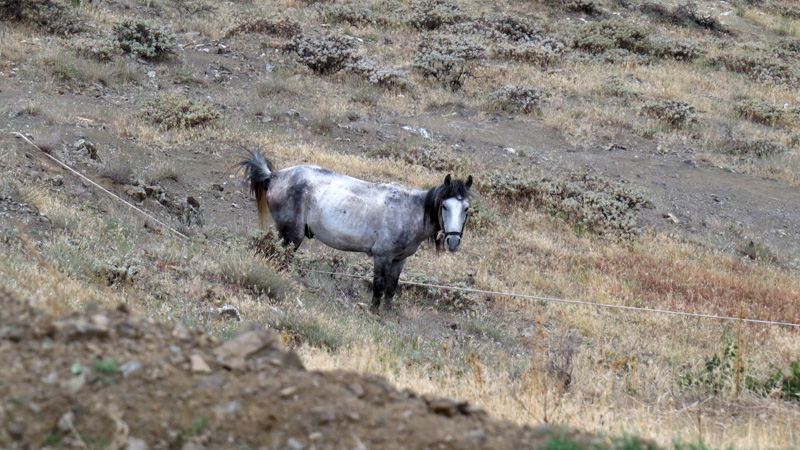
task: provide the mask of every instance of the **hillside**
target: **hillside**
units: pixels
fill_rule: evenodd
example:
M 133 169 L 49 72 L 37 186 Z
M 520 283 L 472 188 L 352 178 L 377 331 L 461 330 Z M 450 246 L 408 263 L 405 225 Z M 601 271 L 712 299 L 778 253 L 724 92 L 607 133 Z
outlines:
M 800 9 L 790 0 L 671 2 L 625 0 L 451 1 L 304 1 L 106 0 L 100 1 L 0 0 L 0 256 L 0 278 L 6 291 L 54 320 L 100 306 L 167 323 L 202 328 L 206 340 L 228 340 L 252 323 L 273 328 L 311 371 L 280 376 L 328 379 L 334 391 L 354 372 L 380 375 L 398 389 L 439 397 L 465 398 L 499 419 L 533 427 L 546 423 L 614 437 L 632 433 L 660 444 L 747 448 L 797 447 L 800 419 L 800 338 L 793 327 L 672 316 L 402 285 L 396 315 L 374 316 L 367 310 L 369 282 L 311 271 L 371 275 L 371 260 L 364 255 L 338 253 L 311 240 L 293 255 L 259 230 L 254 204 L 236 166 L 249 151 L 261 150 L 280 168 L 306 162 L 363 179 L 429 188 L 449 174 L 474 176 L 478 193 L 460 252 L 440 255 L 425 246 L 406 264 L 403 280 L 621 305 L 800 323 L 800 58 Z M 187 237 L 178 236 L 55 164 L 45 154 L 57 158 Z M 113 343 L 73 349 L 79 361 L 129 358 Z M 522 436 L 530 430 L 491 420 L 498 432 Z M 31 355 L 46 351 L 48 340 L 31 341 Z M 128 384 L 111 386 L 122 397 Z M 3 397 L 1 411 L 15 400 Z

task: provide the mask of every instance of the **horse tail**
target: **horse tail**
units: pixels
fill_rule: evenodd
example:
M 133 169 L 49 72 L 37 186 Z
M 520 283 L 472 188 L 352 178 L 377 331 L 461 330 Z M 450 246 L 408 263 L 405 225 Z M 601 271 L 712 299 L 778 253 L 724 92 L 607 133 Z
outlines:
M 273 174 L 273 166 L 261 152 L 250 152 L 249 158 L 241 162 L 239 166 L 244 168 L 246 180 L 250 182 L 250 191 L 255 197 L 259 218 L 260 225 L 263 230 L 267 227 L 266 221 L 268 212 L 267 193 L 269 182 Z

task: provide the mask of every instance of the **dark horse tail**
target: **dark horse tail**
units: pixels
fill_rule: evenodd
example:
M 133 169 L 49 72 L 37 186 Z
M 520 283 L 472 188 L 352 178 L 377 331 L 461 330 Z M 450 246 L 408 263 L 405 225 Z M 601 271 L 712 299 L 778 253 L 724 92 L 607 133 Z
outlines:
M 251 194 L 254 194 L 258 211 L 260 225 L 262 229 L 267 228 L 266 220 L 269 209 L 266 196 L 270 180 L 273 174 L 273 166 L 261 152 L 250 152 L 249 158 L 239 163 L 239 166 L 245 168 L 245 178 L 249 181 Z

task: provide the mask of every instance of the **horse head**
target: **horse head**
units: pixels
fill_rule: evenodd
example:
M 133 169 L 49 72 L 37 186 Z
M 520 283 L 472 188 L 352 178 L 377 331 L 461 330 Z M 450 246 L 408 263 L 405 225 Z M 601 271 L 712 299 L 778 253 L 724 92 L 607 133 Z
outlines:
M 444 248 L 452 252 L 458 251 L 467 219 L 467 212 L 470 207 L 469 198 L 474 194 L 470 191 L 473 181 L 472 175 L 468 177 L 466 181 L 460 180 L 453 180 L 449 173 L 445 178 L 443 184 L 431 190 L 426 201 L 426 208 L 434 228 L 433 238 L 438 252 Z

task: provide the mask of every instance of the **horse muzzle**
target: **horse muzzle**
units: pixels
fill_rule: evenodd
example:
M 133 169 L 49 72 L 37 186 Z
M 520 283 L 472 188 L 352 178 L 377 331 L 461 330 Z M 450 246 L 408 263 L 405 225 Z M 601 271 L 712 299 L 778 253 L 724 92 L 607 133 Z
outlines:
M 457 251 L 459 247 L 461 239 L 460 233 L 448 233 L 445 237 L 444 242 L 446 247 L 448 251 L 453 252 Z

